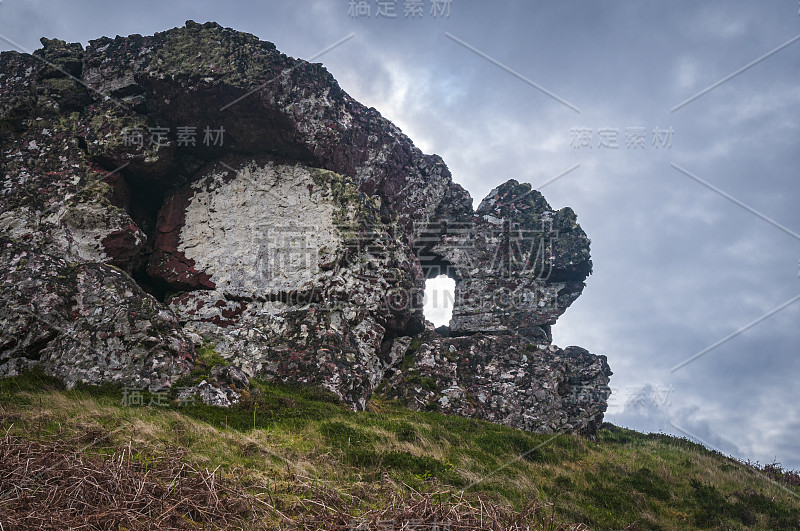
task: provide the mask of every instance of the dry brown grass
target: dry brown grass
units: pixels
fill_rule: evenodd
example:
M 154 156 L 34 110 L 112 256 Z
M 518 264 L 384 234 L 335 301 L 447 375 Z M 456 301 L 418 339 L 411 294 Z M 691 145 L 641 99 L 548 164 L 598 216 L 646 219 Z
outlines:
M 379 485 L 360 484 L 347 494 L 310 478 L 295 474 L 266 486 L 249 485 L 247 489 L 231 474 L 222 474 L 188 463 L 180 451 L 145 461 L 128 446 L 117 447 L 107 446 L 114 433 L 87 426 L 81 435 L 65 441 L 36 441 L 6 434 L 0 447 L 0 529 L 92 529 L 253 529 L 352 530 L 425 528 L 458 531 L 534 529 L 589 529 L 584 526 L 564 527 L 556 523 L 553 512 L 547 504 L 532 502 L 522 511 L 512 511 L 479 494 L 455 496 L 447 489 L 419 492 L 404 484 L 401 489 L 389 481 Z M 361 515 L 354 520 L 354 511 Z
M 0 446 L 0 527 L 7 529 L 196 529 L 198 523 L 219 527 L 234 525 L 261 509 L 256 499 L 239 486 L 229 481 L 221 481 L 217 473 L 196 468 L 175 456 L 144 463 L 131 458 L 130 449 L 124 448 L 107 457 L 86 454 L 87 447 L 95 447 L 110 434 L 86 433 L 93 443 L 80 446 L 78 440 L 39 442 L 5 435 Z
M 297 499 L 285 512 L 291 515 L 298 515 L 293 522 L 298 529 L 309 530 L 322 529 L 332 531 L 404 530 L 421 529 L 443 531 L 478 531 L 589 530 L 584 524 L 566 526 L 557 522 L 551 505 L 532 500 L 522 511 L 513 511 L 501 506 L 482 494 L 453 494 L 451 489 L 435 489 L 425 492 L 419 492 L 404 484 L 399 491 L 387 482 L 380 485 L 362 485 L 352 493 L 344 495 L 339 491 L 330 489 L 310 478 L 296 476 L 286 486 Z M 352 518 L 353 508 L 373 506 L 376 499 L 382 500 L 379 508 L 363 510 L 358 518 Z

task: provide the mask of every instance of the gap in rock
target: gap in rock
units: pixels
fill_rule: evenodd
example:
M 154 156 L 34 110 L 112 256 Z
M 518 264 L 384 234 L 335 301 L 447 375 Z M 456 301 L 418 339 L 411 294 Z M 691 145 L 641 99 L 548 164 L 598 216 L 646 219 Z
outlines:
M 151 180 L 133 179 L 125 176 L 125 181 L 129 191 L 129 204 L 127 210 L 134 222 L 147 236 L 148 242 L 152 241 L 155 233 L 158 213 L 164 204 L 167 188 L 155 180 Z
M 126 178 L 125 180 L 130 192 L 128 212 L 134 222 L 147 235 L 147 241 L 141 254 L 139 262 L 132 272 L 132 277 L 143 290 L 155 297 L 159 301 L 164 302 L 170 289 L 168 284 L 164 280 L 150 276 L 146 270 L 153 248 L 155 237 L 158 214 L 164 203 L 167 194 L 168 188 L 157 181 Z
M 425 286 L 423 304 L 423 312 L 425 319 L 431 322 L 437 327 L 444 326 L 448 326 L 452 317 L 455 297 L 455 279 L 443 274 L 425 281 Z
M 143 261 L 143 264 L 135 269 L 131 275 L 134 281 L 147 293 L 151 295 L 160 302 L 165 302 L 168 297 L 174 290 L 164 280 L 150 276 L 146 271 L 146 261 Z
M 415 254 L 419 259 L 421 267 L 426 279 L 423 302 L 423 314 L 425 319 L 431 322 L 437 327 L 448 327 L 453 314 L 455 299 L 455 286 L 458 279 L 455 268 L 449 261 L 432 251 L 430 243 L 437 240 L 434 235 L 426 235 L 421 239 L 427 243 L 415 249 Z M 449 333 L 449 330 L 441 330 Z
M 125 210 L 139 229 L 146 234 L 147 240 L 144 247 L 132 265 L 131 276 L 136 283 L 147 293 L 153 296 L 162 303 L 170 290 L 169 285 L 161 279 L 152 277 L 145 272 L 152 252 L 152 247 L 155 237 L 158 214 L 171 187 L 163 179 L 143 178 L 119 172 L 104 180 L 112 187 L 111 203 Z

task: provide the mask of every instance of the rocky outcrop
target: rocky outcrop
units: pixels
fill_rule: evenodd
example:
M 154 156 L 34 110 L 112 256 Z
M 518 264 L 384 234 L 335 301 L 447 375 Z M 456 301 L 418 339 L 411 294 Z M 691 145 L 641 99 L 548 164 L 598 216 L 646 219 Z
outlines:
M 450 328 L 452 333 L 514 333 L 542 342 L 550 342 L 550 327 L 581 293 L 592 266 L 589 253 L 589 240 L 576 221 L 576 216 L 569 207 L 554 212 L 544 198 L 529 185 L 510 180 L 490 192 L 468 222 L 454 222 L 446 218 L 430 227 L 419 239 L 429 244 L 420 254 L 422 260 L 435 264 L 432 268 L 437 273 L 447 274 L 456 280 L 454 312 Z
M 34 57 L 7 51 L 0 55 L 0 140 L 4 155 L 0 209 L 3 262 L 0 266 L 0 377 L 37 364 L 71 384 L 115 380 L 127 385 L 160 389 L 191 373 L 197 346 L 212 347 L 227 363 L 216 376 L 187 391 L 219 405 L 233 402 L 246 376 L 323 386 L 356 409 L 363 409 L 376 388 L 415 407 L 483 418 L 535 431 L 591 431 L 600 423 L 608 394 L 606 359 L 574 347 L 561 350 L 551 345 L 550 327 L 580 294 L 591 269 L 588 240 L 569 207 L 554 212 L 538 192 L 511 179 L 497 188 L 473 212 L 471 199 L 438 156 L 422 154 L 398 128 L 345 93 L 322 66 L 286 57 L 266 41 L 210 23 L 192 23 L 155 35 L 96 39 L 87 47 L 44 38 Z M 456 280 L 456 302 L 448 338 L 425 330 L 421 298 L 425 278 L 446 274 Z
M 421 411 L 432 410 L 500 423 L 542 433 L 576 432 L 594 434 L 600 424 L 610 390 L 608 383 L 611 372 L 604 356 L 596 356 L 579 347 L 558 348 L 552 345 L 535 345 L 515 336 L 478 334 L 466 337 L 442 337 L 431 331 L 418 338 L 413 348 L 408 348 L 401 370 L 392 371 L 380 391 L 385 397 L 398 399 L 410 408 Z
M 0 330 L 0 375 L 11 376 L 38 365 L 70 386 L 80 382 L 90 383 L 115 382 L 136 388 L 159 391 L 167 388 L 190 369 L 194 348 L 184 335 L 174 314 L 145 293 L 126 273 L 109 265 L 94 263 L 69 263 L 64 259 L 41 253 L 22 243 L 4 238 L 0 239 Z

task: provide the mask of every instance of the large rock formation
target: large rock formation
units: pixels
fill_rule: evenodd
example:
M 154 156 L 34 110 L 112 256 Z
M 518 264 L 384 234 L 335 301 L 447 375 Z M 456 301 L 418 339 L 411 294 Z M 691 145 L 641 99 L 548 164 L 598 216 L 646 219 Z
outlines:
M 497 188 L 473 212 L 471 196 L 454 181 L 440 157 L 422 154 L 397 127 L 348 96 L 322 66 L 289 58 L 251 35 L 191 20 L 185 26 L 154 35 L 97 39 L 87 47 L 46 39 L 34 56 L 5 51 L 0 57 L 0 140 L 4 154 L 0 214 L 0 327 L 0 377 L 38 364 L 68 383 L 118 381 L 131 386 L 163 390 L 191 371 L 196 345 L 212 346 L 230 364 L 224 376 L 196 390 L 226 404 L 246 376 L 319 385 L 334 392 L 354 408 L 362 410 L 376 389 L 417 409 L 436 409 L 539 431 L 593 431 L 603 417 L 610 373 L 604 358 L 573 346 L 563 350 L 551 345 L 550 327 L 580 294 L 591 268 L 588 240 L 569 207 L 554 212 L 538 192 L 511 179 Z M 424 279 L 448 274 L 457 282 L 455 307 L 448 338 L 426 328 L 421 308 Z

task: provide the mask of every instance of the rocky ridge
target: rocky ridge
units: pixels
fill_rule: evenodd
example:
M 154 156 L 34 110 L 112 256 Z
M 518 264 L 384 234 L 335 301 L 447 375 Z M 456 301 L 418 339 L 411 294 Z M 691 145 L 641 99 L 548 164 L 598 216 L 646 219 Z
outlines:
M 252 377 L 322 386 L 360 410 L 375 392 L 402 400 L 415 409 L 435 409 L 543 432 L 595 432 L 605 410 L 610 372 L 605 358 L 576 347 L 560 349 L 551 344 L 550 327 L 580 294 L 592 267 L 588 240 L 571 209 L 552 210 L 540 193 L 512 179 L 497 187 L 473 212 L 471 199 L 438 156 L 425 155 L 393 124 L 348 96 L 322 66 L 283 56 L 272 44 L 213 23 L 190 23 L 155 35 L 96 39 L 88 47 L 45 39 L 33 56 L 8 51 L 0 55 L 0 140 L 4 158 L 0 199 L 0 377 L 37 365 L 71 384 L 111 381 L 155 391 L 182 384 L 211 403 L 230 405 Z M 424 323 L 421 297 L 425 280 L 442 274 L 456 280 L 456 301 L 450 328 L 442 336 Z M 190 378 L 199 346 L 211 346 L 226 362 L 199 382 Z

